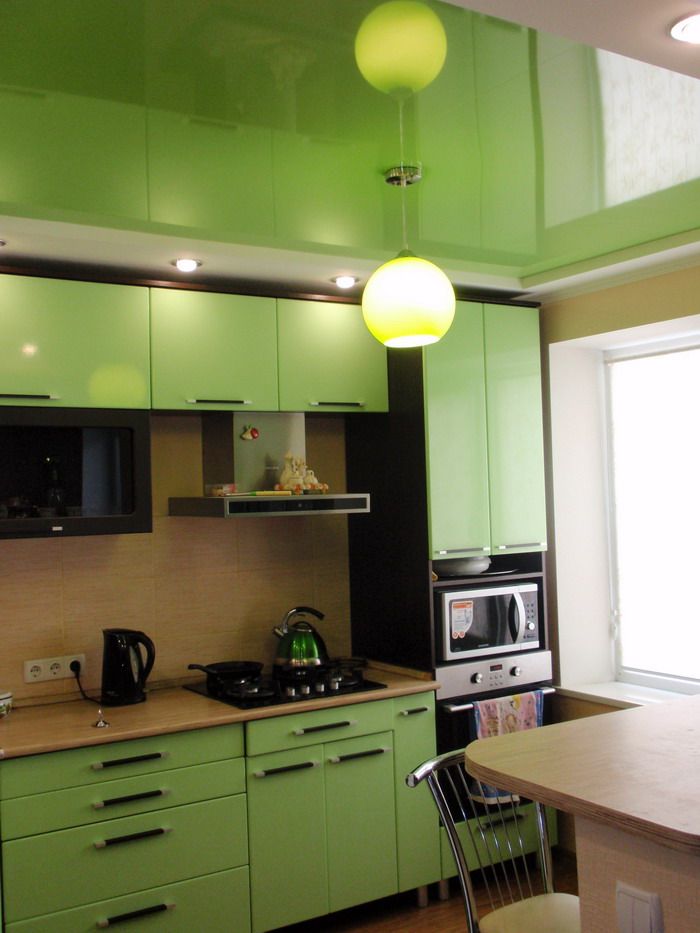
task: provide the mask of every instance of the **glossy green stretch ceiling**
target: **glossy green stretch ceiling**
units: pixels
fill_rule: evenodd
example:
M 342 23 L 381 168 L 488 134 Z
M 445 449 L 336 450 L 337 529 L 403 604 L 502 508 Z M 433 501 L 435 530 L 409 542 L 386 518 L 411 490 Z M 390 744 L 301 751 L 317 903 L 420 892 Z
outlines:
M 384 183 L 382 171 L 399 161 L 397 104 L 365 83 L 353 60 L 354 35 L 374 0 L 4 0 L 0 6 L 0 213 L 338 255 L 387 258 L 401 243 L 399 193 Z M 406 160 L 422 162 L 424 181 L 407 192 L 409 238 L 412 249 L 451 268 L 526 277 L 679 234 L 687 241 L 700 237 L 700 82 L 442 3 L 433 3 L 448 32 L 448 57 L 440 77 L 406 104 Z

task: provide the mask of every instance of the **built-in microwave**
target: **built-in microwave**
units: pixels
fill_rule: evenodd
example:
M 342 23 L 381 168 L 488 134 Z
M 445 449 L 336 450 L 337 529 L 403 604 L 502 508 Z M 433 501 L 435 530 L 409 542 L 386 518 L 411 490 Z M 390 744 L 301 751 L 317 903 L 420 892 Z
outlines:
M 150 471 L 150 412 L 143 410 L 126 410 L 0 406 L 0 538 L 61 536 L 139 532 L 149 532 L 152 526 Z
M 537 582 L 521 582 L 510 585 L 474 586 L 441 590 L 437 596 L 436 615 L 438 631 L 438 654 L 440 662 L 455 661 L 539 648 L 540 644 L 539 603 L 538 586 Z

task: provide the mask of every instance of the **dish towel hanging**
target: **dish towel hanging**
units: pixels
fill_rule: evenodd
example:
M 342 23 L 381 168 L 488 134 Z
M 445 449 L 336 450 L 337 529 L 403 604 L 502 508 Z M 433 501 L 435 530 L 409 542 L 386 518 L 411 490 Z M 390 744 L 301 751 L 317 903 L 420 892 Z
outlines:
M 541 689 L 520 694 L 483 700 L 474 702 L 474 712 L 477 738 L 481 739 L 535 728 L 542 725 L 543 709 L 543 694 Z M 518 798 L 504 790 L 475 781 L 471 795 L 483 803 L 508 803 Z

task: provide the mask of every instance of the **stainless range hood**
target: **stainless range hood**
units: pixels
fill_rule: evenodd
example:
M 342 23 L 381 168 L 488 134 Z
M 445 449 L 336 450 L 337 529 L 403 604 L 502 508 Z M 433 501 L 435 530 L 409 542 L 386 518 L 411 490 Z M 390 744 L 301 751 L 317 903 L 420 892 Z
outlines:
M 301 494 L 284 493 L 275 490 L 288 451 L 305 460 L 306 454 L 305 417 L 303 413 L 242 413 L 208 412 L 202 414 L 202 464 L 205 490 L 235 483 L 236 494 L 169 498 L 169 512 L 170 516 L 216 517 L 225 518 L 244 517 L 367 513 L 371 510 L 369 493 L 324 492 L 319 494 L 307 489 Z M 255 427 L 255 440 L 243 439 L 249 427 Z
M 313 514 L 339 514 L 366 513 L 370 511 L 370 494 L 327 494 L 318 495 L 295 495 L 287 496 L 241 495 L 218 497 L 169 498 L 169 515 L 174 516 L 223 517 L 283 516 Z

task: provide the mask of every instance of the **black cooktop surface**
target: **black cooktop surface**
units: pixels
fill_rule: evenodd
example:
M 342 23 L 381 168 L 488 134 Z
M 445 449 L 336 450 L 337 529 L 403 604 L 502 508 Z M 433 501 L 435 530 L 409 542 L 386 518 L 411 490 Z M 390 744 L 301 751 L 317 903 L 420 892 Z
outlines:
M 322 689 L 313 683 L 285 684 L 270 676 L 242 684 L 233 684 L 225 690 L 219 689 L 218 695 L 212 695 L 208 690 L 206 681 L 185 685 L 185 689 L 241 709 L 248 709 L 323 699 L 331 697 L 352 695 L 386 688 L 385 684 L 365 679 L 344 679 L 332 684 L 323 681 Z

